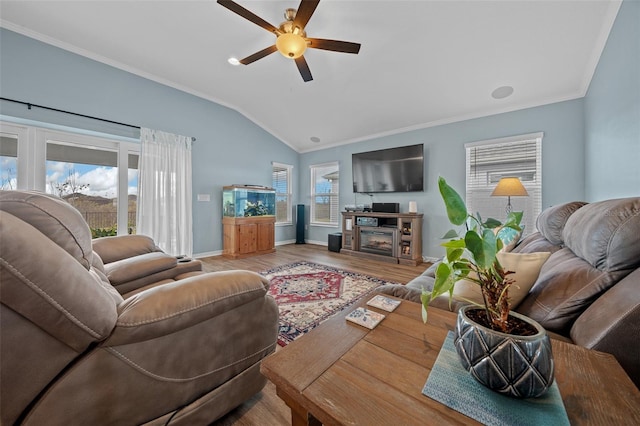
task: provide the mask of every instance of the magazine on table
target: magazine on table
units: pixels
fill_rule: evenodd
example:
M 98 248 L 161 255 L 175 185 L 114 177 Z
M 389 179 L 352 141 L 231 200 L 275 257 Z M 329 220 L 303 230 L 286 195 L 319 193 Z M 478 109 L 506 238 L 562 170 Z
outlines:
M 401 301 L 397 299 L 395 299 L 381 295 L 377 295 L 370 299 L 367 303 L 367 305 L 381 309 L 390 312 L 394 310 L 400 305 Z
M 347 315 L 346 320 L 352 322 L 370 329 L 372 329 L 381 321 L 385 318 L 385 315 L 362 307 L 359 307 Z

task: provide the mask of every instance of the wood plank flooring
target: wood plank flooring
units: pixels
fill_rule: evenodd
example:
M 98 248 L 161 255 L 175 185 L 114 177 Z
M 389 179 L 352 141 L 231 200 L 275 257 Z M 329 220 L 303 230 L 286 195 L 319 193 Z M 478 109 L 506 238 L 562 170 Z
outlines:
M 365 274 L 391 281 L 405 284 L 423 272 L 430 265 L 427 263 L 416 266 L 389 264 L 328 251 L 327 247 L 309 244 L 277 246 L 275 253 L 241 259 L 227 259 L 220 256 L 209 257 L 200 259 L 203 263 L 203 270 L 210 272 L 235 269 L 244 269 L 258 272 L 267 270 L 274 267 L 303 260 L 341 268 L 351 271 Z M 257 425 L 274 426 L 283 426 L 291 424 L 290 410 L 276 394 L 275 387 L 272 383 L 268 382 L 264 389 L 249 400 L 214 423 L 215 426 L 253 426 Z

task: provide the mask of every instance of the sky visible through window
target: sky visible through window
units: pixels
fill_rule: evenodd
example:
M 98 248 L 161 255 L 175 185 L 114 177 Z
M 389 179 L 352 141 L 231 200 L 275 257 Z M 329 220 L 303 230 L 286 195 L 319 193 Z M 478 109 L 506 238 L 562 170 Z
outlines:
M 46 168 L 46 192 L 55 193 L 53 186 L 60 185 L 72 178 L 75 186 L 85 188 L 80 192 L 84 194 L 112 199 L 117 197 L 118 182 L 117 184 L 118 172 L 116 167 L 102 166 L 73 163 L 52 161 L 47 161 Z M 17 162 L 15 157 L 0 156 L 0 184 L 3 190 L 17 189 Z M 138 170 L 130 169 L 128 173 L 128 194 L 138 194 Z
M 17 166 L 15 157 L 0 156 L 0 189 L 6 190 L 17 189 Z

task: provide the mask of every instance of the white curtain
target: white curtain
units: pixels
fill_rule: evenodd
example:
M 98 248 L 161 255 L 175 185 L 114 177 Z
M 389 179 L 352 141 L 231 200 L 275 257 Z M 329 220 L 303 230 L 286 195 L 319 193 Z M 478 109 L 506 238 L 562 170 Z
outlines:
M 141 127 L 141 148 L 139 170 L 137 218 L 137 234 L 150 236 L 164 252 L 174 255 L 192 256 L 192 179 L 191 138 Z

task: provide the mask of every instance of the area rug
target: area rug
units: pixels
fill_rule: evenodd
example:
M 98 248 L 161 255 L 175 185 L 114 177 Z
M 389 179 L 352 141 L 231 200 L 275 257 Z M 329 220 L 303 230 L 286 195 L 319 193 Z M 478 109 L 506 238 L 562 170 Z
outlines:
M 391 283 L 375 277 L 310 262 L 298 262 L 285 265 L 261 272 L 270 282 L 269 292 L 275 299 L 278 305 L 280 316 L 278 342 L 281 346 L 285 346 L 317 326 L 333 315 L 349 306 L 380 285 Z

